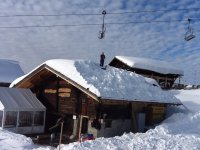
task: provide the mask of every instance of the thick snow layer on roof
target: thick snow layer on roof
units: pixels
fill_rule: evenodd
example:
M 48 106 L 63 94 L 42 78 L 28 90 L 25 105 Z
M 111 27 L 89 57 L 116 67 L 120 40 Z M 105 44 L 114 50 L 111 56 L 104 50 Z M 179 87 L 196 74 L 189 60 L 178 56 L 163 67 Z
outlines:
M 23 75 L 24 75 L 24 73 L 21 68 L 18 62 L 17 61 L 2 59 L 0 59 L 0 82 L 6 83 L 10 83 L 17 78 Z
M 156 80 L 154 79 L 145 77 L 145 80 L 149 83 L 155 86 L 161 87 L 160 86 Z
M 11 88 L 4 87 L 0 87 L 0 110 L 4 110 L 27 111 L 34 111 L 32 110 L 38 111 L 45 110 L 45 108 L 41 102 L 37 99 L 29 89 Z
M 133 68 L 138 68 L 152 71 L 163 74 L 175 74 L 182 75 L 184 74 L 182 70 L 177 69 L 177 67 L 173 66 L 175 65 L 168 62 L 157 60 L 150 59 L 144 58 L 135 57 L 119 56 L 114 57 L 124 63 Z
M 155 102 L 170 103 L 180 104 L 180 101 L 174 97 L 170 92 L 164 91 L 158 87 L 154 86 L 145 80 L 145 78 L 137 74 L 123 70 L 108 66 L 106 70 L 100 68 L 98 64 L 91 61 L 78 60 L 74 61 L 74 60 L 55 59 L 50 60 L 43 63 L 65 76 L 69 78 L 78 84 L 87 89 L 99 97 L 103 99 L 113 99 L 141 101 Z
M 154 81 L 144 78 L 144 77 L 134 73 L 108 66 L 106 70 L 102 69 L 97 63 L 90 61 L 78 60 L 52 59 L 54 60 L 49 60 L 45 62 L 27 74 L 19 78 L 12 82 L 10 87 L 12 87 L 19 82 L 25 78 L 38 68 L 44 64 L 70 79 L 81 86 L 95 94 L 97 97 L 101 97 L 103 99 L 112 99 L 121 100 L 138 101 L 155 102 L 166 103 L 181 104 L 181 102 L 177 99 L 168 91 L 163 91 L 159 86 L 153 86 L 152 82 Z

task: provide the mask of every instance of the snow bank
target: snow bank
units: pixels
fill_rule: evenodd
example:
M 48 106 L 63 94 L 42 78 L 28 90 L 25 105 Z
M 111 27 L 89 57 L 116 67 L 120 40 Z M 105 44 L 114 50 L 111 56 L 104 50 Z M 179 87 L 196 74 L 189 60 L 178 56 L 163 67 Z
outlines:
M 117 136 L 113 138 L 99 138 L 94 141 L 89 141 L 81 143 L 72 143 L 68 145 L 62 145 L 62 150 L 88 150 L 92 149 L 99 150 L 115 150 L 119 149 L 134 150 L 132 149 L 141 150 L 145 149 L 158 150 L 181 149 L 186 150 L 190 149 L 191 150 L 200 149 L 200 112 L 195 113 L 197 114 L 177 114 L 173 116 L 169 119 L 164 122 L 163 124 L 158 126 L 154 129 L 150 130 L 145 133 L 139 133 L 135 134 L 131 133 L 125 134 L 121 137 Z
M 0 129 L 0 149 L 3 150 L 53 150 L 54 148 L 48 146 L 48 148 L 46 145 L 46 147 L 33 144 L 32 140 L 31 139 L 26 137 L 26 136 L 10 132 L 6 130 L 3 130 L 1 127 Z
M 0 149 L 7 150 L 14 150 L 18 149 L 16 150 L 25 149 L 31 147 L 33 147 L 33 144 L 31 139 L 19 134 L 12 133 L 5 130 L 0 129 Z
M 173 65 L 175 64 L 171 64 L 168 62 L 156 60 L 144 58 L 135 57 L 119 56 L 114 57 L 124 63 L 133 68 L 138 68 L 147 70 L 151 70 L 159 73 L 166 74 L 175 74 L 182 75 L 184 74 L 182 70 L 176 69 L 178 68 Z
M 116 150 L 120 149 L 131 150 L 141 150 L 145 149 L 154 150 L 172 150 L 180 149 L 183 150 L 195 150 L 200 149 L 200 111 L 195 113 L 183 114 L 184 113 L 175 114 L 160 125 L 155 128 L 150 130 L 145 133 L 135 133 L 137 134 L 130 133 L 126 133 L 120 137 L 118 136 L 111 138 L 98 138 L 93 141 L 88 141 L 81 143 L 77 142 L 66 145 L 62 144 L 61 146 L 61 150 L 94 150 L 92 149 L 99 150 Z M 26 138 L 25 136 L 8 132 L 4 130 L 0 130 L 0 149 L 9 150 L 15 150 L 13 149 L 22 150 L 29 150 L 33 149 L 38 150 L 44 150 L 57 149 L 50 147 L 43 147 L 33 144 L 30 138 Z

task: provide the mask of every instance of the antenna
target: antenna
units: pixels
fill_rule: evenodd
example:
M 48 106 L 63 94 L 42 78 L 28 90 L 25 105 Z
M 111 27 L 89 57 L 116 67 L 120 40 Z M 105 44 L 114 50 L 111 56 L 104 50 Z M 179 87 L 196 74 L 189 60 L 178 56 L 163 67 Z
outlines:
M 97 38 L 102 39 L 105 37 L 105 33 L 106 29 L 104 21 L 106 13 L 106 11 L 104 10 L 102 11 L 103 19 L 102 29 L 103 30 L 99 31 L 99 37 Z

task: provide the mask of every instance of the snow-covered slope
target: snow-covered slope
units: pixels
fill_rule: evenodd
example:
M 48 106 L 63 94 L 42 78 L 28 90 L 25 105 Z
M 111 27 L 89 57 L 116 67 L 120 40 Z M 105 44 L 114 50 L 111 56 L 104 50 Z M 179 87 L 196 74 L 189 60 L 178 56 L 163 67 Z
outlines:
M 45 65 L 60 73 L 71 80 L 92 92 L 98 97 L 105 99 L 114 99 L 119 100 L 138 101 L 157 102 L 166 103 L 181 104 L 181 102 L 177 99 L 168 91 L 163 91 L 160 87 L 152 85 L 152 80 L 146 79 L 144 77 L 134 73 L 108 66 L 106 69 L 102 69 L 98 64 L 92 61 L 78 60 L 54 59 L 53 60 L 49 60 L 45 62 L 41 65 L 36 68 L 36 69 L 43 65 Z M 25 76 L 20 79 L 18 79 L 11 84 L 11 87 L 18 83 L 31 73 L 31 72 Z

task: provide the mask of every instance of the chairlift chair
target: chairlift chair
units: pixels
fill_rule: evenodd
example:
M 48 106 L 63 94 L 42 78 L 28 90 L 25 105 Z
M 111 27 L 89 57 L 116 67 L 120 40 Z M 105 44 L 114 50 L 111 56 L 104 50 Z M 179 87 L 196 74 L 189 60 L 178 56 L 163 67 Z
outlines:
M 102 14 L 103 16 L 103 20 L 102 29 L 103 30 L 99 31 L 99 36 L 98 37 L 99 39 L 103 39 L 105 37 L 105 33 L 106 29 L 104 21 L 106 13 L 106 12 L 107 11 L 103 10 Z
M 102 39 L 105 37 L 105 32 L 99 31 L 99 37 L 97 38 Z
M 97 38 L 102 39 L 105 37 L 105 33 L 106 29 L 103 23 L 102 25 L 102 29 L 103 30 L 99 31 L 99 37 Z
M 195 38 L 195 33 L 194 35 L 193 30 L 190 26 L 191 19 L 189 17 L 188 20 L 188 30 L 185 34 L 185 38 L 183 38 L 187 41 L 191 40 L 191 39 Z
M 195 38 L 195 36 L 192 29 L 190 29 L 190 30 L 186 32 L 185 36 L 185 40 L 188 41 L 194 38 Z

